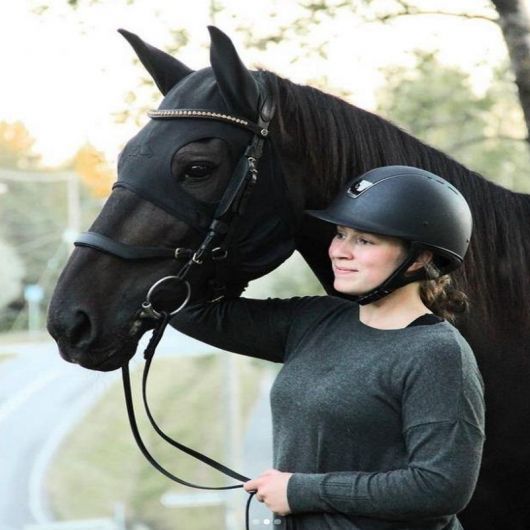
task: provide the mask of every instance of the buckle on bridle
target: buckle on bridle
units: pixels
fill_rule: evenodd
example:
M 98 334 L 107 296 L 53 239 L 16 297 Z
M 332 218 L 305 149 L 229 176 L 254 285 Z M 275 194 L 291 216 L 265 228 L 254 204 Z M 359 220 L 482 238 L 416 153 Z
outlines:
M 180 247 L 179 247 L 175 249 L 174 256 L 175 259 L 189 259 L 191 256 L 193 252 L 191 249 Z
M 192 255 L 191 260 L 194 263 L 198 265 L 201 265 L 203 262 L 202 258 L 203 252 L 199 250 Z
M 224 249 L 221 247 L 216 247 L 211 250 L 211 259 L 214 261 L 221 261 L 227 258 L 228 256 L 228 249 Z

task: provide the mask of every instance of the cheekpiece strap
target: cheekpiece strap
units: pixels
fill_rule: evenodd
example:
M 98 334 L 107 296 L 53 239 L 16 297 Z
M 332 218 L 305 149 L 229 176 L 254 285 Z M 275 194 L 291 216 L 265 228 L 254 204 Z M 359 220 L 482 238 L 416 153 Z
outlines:
M 157 110 L 151 110 L 147 113 L 150 118 L 155 119 L 177 119 L 181 118 L 188 119 L 209 119 L 232 124 L 248 130 L 262 137 L 267 137 L 269 132 L 267 128 L 261 127 L 257 124 L 245 118 L 223 113 L 202 109 L 161 109 Z

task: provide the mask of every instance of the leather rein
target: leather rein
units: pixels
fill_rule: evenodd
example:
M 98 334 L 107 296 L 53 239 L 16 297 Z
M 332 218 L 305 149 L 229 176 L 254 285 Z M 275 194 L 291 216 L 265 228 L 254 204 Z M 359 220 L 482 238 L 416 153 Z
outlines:
M 250 479 L 214 460 L 176 441 L 163 432 L 154 419 L 147 401 L 147 380 L 154 353 L 171 318 L 187 305 L 191 297 L 191 285 L 187 278 L 191 270 L 203 264 L 207 258 L 221 264 L 228 257 L 237 219 L 241 216 L 258 178 L 258 164 L 263 152 L 264 141 L 269 137 L 269 127 L 275 108 L 270 98 L 266 98 L 256 123 L 236 116 L 199 109 L 171 109 L 148 112 L 151 119 L 167 119 L 192 118 L 222 121 L 251 131 L 253 135 L 242 156 L 237 164 L 210 223 L 205 237 L 197 249 L 136 246 L 125 244 L 96 232 L 85 232 L 73 243 L 77 246 L 88 247 L 126 260 L 165 259 L 187 260 L 175 275 L 163 277 L 151 286 L 139 312 L 139 318 L 155 320 L 157 324 L 144 354 L 145 363 L 142 381 L 142 397 L 146 413 L 152 426 L 159 436 L 172 446 L 223 473 L 243 483 Z M 128 363 L 122 367 L 122 376 L 125 399 L 131 429 L 138 447 L 150 464 L 169 479 L 188 487 L 207 490 L 226 490 L 242 488 L 243 484 L 217 487 L 197 485 L 186 481 L 174 475 L 157 462 L 147 449 L 141 437 L 135 416 Z M 152 298 L 158 287 L 169 280 L 185 286 L 184 300 L 177 308 L 169 312 L 155 309 Z M 214 291 L 211 302 L 223 298 L 226 287 L 222 278 L 216 278 L 213 287 Z M 249 504 L 255 492 L 250 492 L 246 507 L 246 526 L 249 527 Z

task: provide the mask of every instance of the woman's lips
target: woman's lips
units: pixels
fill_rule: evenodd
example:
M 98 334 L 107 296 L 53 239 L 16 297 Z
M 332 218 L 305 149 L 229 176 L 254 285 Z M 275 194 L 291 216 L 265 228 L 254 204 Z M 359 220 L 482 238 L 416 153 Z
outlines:
M 351 269 L 347 269 L 334 266 L 333 269 L 335 275 L 347 275 L 358 272 L 357 270 Z

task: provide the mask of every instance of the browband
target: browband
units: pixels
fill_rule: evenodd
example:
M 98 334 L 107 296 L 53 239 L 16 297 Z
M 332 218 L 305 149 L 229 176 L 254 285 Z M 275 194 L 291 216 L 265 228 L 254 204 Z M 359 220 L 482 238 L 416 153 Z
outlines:
M 255 134 L 265 137 L 268 136 L 269 132 L 267 128 L 261 126 L 247 119 L 223 113 L 200 109 L 162 109 L 158 110 L 151 110 L 147 112 L 148 116 L 153 119 L 176 119 L 180 118 L 193 119 L 212 119 L 232 124 L 249 130 Z

